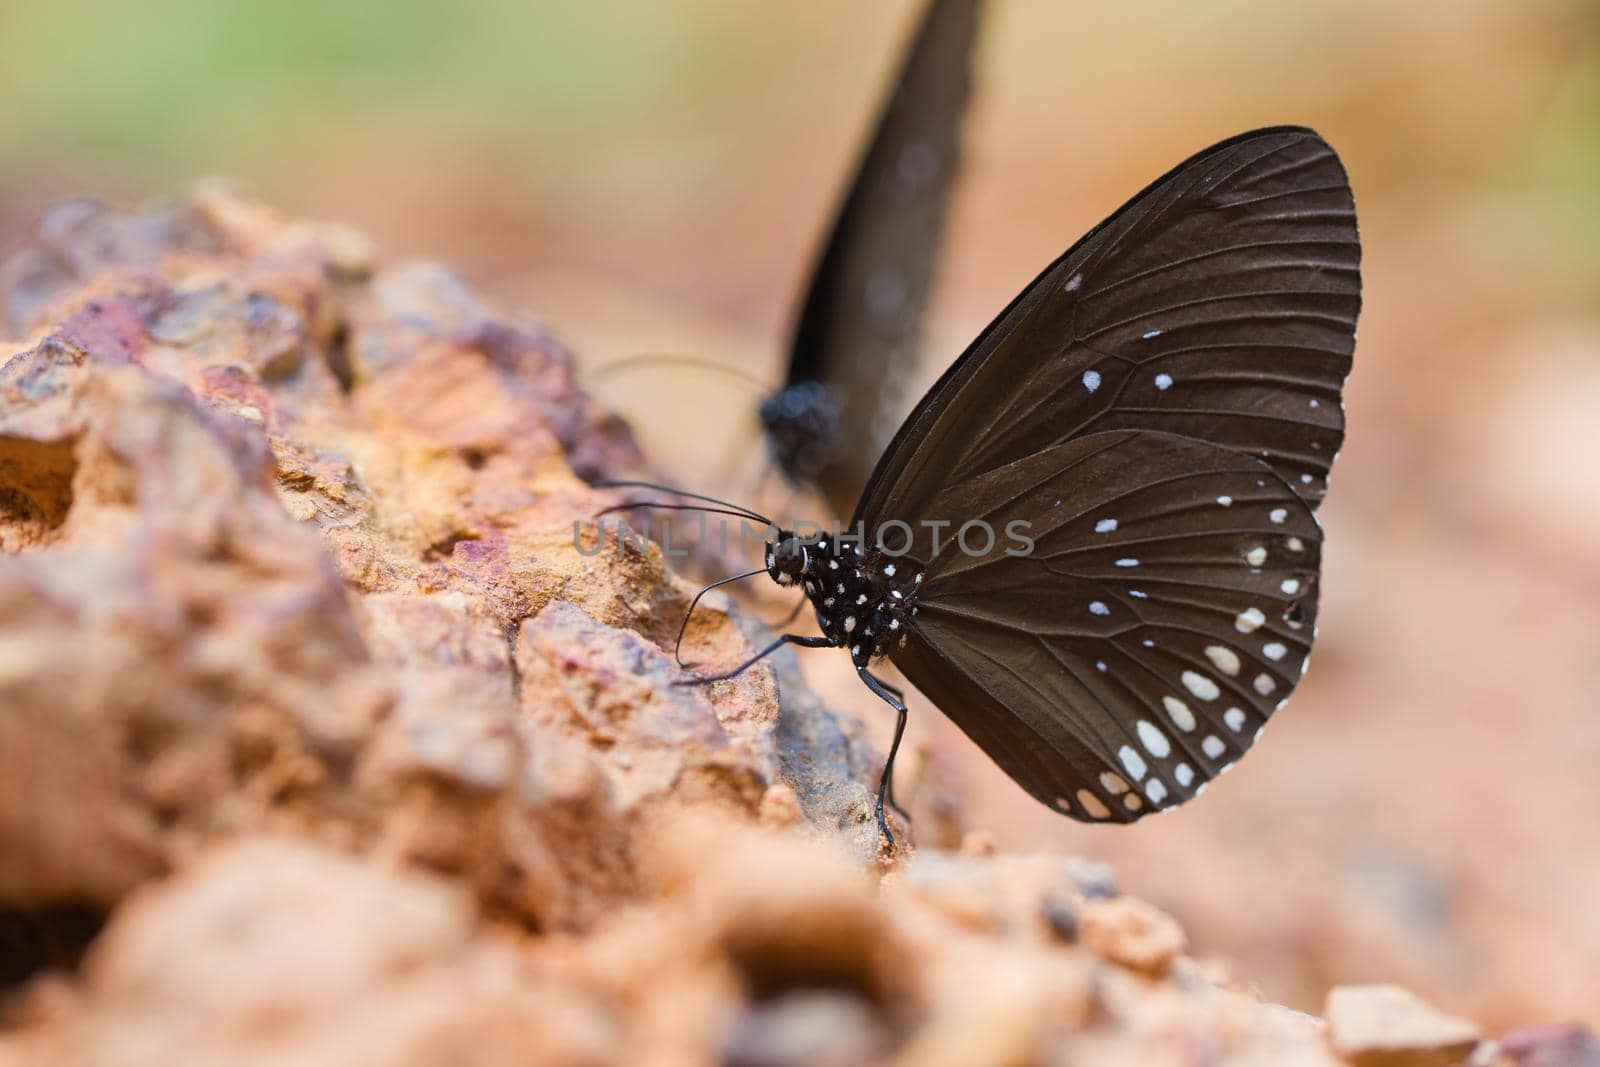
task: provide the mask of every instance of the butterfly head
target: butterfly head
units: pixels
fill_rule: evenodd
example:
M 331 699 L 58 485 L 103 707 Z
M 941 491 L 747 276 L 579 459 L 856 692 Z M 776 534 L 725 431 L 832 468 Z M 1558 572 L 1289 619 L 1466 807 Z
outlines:
M 768 573 L 779 586 L 792 586 L 799 582 L 811 563 L 811 545 L 795 533 L 788 531 L 782 531 L 767 545 L 766 562 Z

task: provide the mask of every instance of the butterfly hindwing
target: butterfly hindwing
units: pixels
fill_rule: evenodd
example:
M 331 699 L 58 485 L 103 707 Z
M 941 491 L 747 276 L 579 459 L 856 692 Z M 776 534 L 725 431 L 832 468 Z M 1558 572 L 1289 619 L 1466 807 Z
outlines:
M 1261 727 L 1300 680 L 1315 624 L 1321 533 L 1307 504 L 1264 464 L 1230 449 L 1161 433 L 1123 430 L 1086 435 L 1007 466 L 978 491 L 946 490 L 925 517 L 951 520 L 937 553 L 923 534 L 913 553 L 929 559 L 907 645 L 892 656 L 902 671 L 1036 798 L 1078 818 L 1128 820 L 1187 799 L 1246 750 Z M 999 532 L 1012 528 L 1032 546 L 1002 537 L 988 553 L 976 532 L 962 548 L 954 515 L 981 520 Z

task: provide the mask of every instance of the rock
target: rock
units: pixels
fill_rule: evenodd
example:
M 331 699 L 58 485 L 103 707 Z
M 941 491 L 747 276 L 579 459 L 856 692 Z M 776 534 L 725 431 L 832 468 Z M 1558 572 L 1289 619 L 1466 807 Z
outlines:
M 1497 1043 L 1502 1060 L 1520 1067 L 1600 1067 L 1600 1040 L 1588 1029 L 1575 1025 L 1545 1025 L 1518 1028 L 1502 1035 Z
M 1475 1024 L 1442 1014 L 1406 990 L 1386 985 L 1339 987 L 1330 992 L 1325 1012 L 1331 1046 L 1350 1062 L 1362 1067 L 1439 1067 L 1463 1063 L 1478 1045 L 1482 1035 Z
M 180 1060 L 219 1063 L 237 1060 L 247 1048 L 254 1063 L 309 1064 L 517 1063 L 596 1064 L 615 1062 L 617 1032 L 603 1002 L 544 977 L 506 942 L 478 936 L 471 895 L 439 877 L 388 872 L 313 846 L 283 839 L 244 839 L 213 851 L 176 877 L 138 891 L 120 911 L 85 963 L 83 1005 L 54 1052 L 62 1059 L 134 1067 Z
M 880 755 L 858 720 L 812 694 L 788 653 L 712 687 L 685 686 L 672 648 L 694 588 L 646 538 L 597 537 L 591 517 L 614 500 L 584 479 L 629 473 L 641 462 L 625 428 L 578 390 L 568 357 L 541 327 L 497 312 L 441 266 L 388 264 L 347 228 L 289 219 L 216 186 L 165 210 L 127 213 L 79 202 L 53 210 L 0 275 L 0 803 L 0 1063 L 633 1064 L 1333 1064 L 1319 1022 L 1222 985 L 1223 967 L 1188 960 L 1176 921 L 1119 891 L 1108 867 L 1058 855 L 1007 855 L 969 818 L 959 779 L 938 756 L 906 762 L 933 816 L 886 848 L 872 818 Z M 771 636 L 716 593 L 702 600 L 689 635 L 699 661 L 735 664 Z M 1401 1021 L 1363 1036 L 1361 1011 L 1335 1020 L 1338 1038 L 1408 1055 L 1440 1035 Z M 1508 1055 L 1541 1055 L 1566 1043 L 1507 1037 Z
M 1143 901 L 1128 897 L 1094 900 L 1084 908 L 1079 919 L 1083 940 L 1093 951 L 1107 959 L 1135 970 L 1155 975 L 1165 974 L 1185 947 L 1185 939 L 1181 929 L 1171 917 Z

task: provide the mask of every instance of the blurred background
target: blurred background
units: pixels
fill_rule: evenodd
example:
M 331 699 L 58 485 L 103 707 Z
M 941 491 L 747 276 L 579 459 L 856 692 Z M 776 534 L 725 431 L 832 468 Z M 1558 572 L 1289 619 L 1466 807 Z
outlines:
M 1323 515 L 1328 533 L 1321 636 L 1306 683 L 1251 756 L 1200 802 L 1129 828 L 1084 828 L 1034 805 L 922 701 L 913 700 L 913 740 L 925 757 L 918 830 L 936 835 L 935 783 L 960 782 L 959 819 L 1010 849 L 1061 848 L 1114 863 L 1123 887 L 1178 914 L 1202 955 L 1227 957 L 1269 997 L 1314 1011 L 1331 984 L 1393 979 L 1490 1025 L 1565 1017 L 1600 1024 L 1600 384 L 1600 5 L 1580 0 L 1464 0 L 1074 4 L 992 0 L 980 48 L 966 154 L 929 335 L 928 382 L 1042 266 L 1154 176 L 1206 144 L 1256 125 L 1312 124 L 1339 149 L 1353 180 L 1363 232 L 1366 303 L 1348 398 L 1349 436 Z M 720 360 L 775 383 L 787 313 L 918 6 L 913 0 L 772 5 L 720 0 L 597 4 L 574 0 L 357 3 L 0 1 L 0 253 L 15 248 L 44 204 L 70 194 L 127 202 L 178 195 L 203 175 L 227 176 L 289 211 L 347 220 L 372 232 L 389 255 L 445 259 L 506 304 L 540 316 L 591 370 L 629 354 L 675 352 Z M 596 380 L 667 472 L 699 489 L 737 491 L 754 477 L 718 475 L 730 453 L 756 451 L 752 388 L 679 369 Z M 885 729 L 839 656 L 805 661 L 818 686 Z

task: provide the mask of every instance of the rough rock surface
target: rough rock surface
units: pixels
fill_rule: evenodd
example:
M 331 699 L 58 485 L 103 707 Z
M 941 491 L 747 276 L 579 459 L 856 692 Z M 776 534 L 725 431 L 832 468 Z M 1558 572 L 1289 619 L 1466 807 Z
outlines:
M 669 647 L 692 591 L 652 544 L 577 536 L 608 499 L 585 482 L 640 463 L 626 430 L 576 389 L 567 357 L 544 332 L 495 312 L 438 266 L 380 266 L 364 240 L 342 228 L 290 220 L 217 188 L 168 209 L 128 215 L 77 202 L 55 209 L 0 277 L 0 991 L 0 1063 L 1093 1064 L 1338 1063 L 1321 1021 L 1263 1002 L 1190 957 L 1174 920 L 1118 892 L 1107 871 L 1060 856 L 999 856 L 976 835 L 959 851 L 883 849 L 871 821 L 871 787 L 880 761 L 856 721 L 820 704 L 784 659 L 708 690 L 679 687 Z M 704 660 L 736 662 L 762 634 L 715 596 L 690 635 Z M 1582 1032 L 1529 1032 L 1491 1051 L 1524 1064 L 1586 1048 Z
M 1445 1067 L 1462 1063 L 1481 1041 L 1482 1034 L 1474 1024 L 1439 1013 L 1406 990 L 1390 985 L 1338 987 L 1328 997 L 1326 1012 L 1331 1045 L 1358 1067 Z

